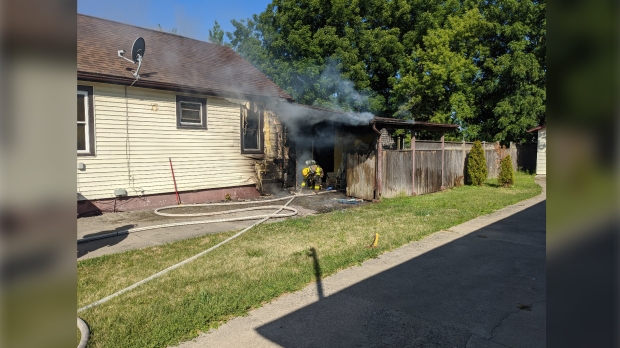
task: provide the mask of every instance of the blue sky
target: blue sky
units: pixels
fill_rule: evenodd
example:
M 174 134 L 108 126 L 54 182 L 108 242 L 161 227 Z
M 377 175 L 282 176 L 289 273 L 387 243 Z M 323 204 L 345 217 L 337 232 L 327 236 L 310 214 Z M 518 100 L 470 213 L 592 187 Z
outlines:
M 213 25 L 216 19 L 223 30 L 232 32 L 234 28 L 230 23 L 231 19 L 244 19 L 263 12 L 271 0 L 235 0 L 215 1 L 181 0 L 172 1 L 168 0 L 78 0 L 78 13 L 84 14 L 149 28 L 156 28 L 158 23 L 166 30 L 176 27 L 179 35 L 185 36 L 204 41 L 208 41 L 208 31 Z

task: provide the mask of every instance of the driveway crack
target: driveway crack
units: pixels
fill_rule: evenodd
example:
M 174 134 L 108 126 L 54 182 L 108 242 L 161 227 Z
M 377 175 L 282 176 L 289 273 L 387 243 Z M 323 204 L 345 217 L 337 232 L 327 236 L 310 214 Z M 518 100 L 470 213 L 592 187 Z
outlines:
M 494 331 L 502 325 L 504 321 L 510 317 L 511 315 L 516 314 L 523 310 L 524 309 L 519 309 L 519 310 L 512 312 L 508 314 L 503 318 L 502 318 L 498 324 L 494 326 L 490 333 L 489 338 L 484 338 L 490 342 L 493 338 Z M 536 304 L 546 302 L 546 298 L 545 300 L 537 301 L 529 304 L 530 307 Z M 491 341 L 493 342 L 501 345 L 503 344 L 497 343 L 499 342 Z

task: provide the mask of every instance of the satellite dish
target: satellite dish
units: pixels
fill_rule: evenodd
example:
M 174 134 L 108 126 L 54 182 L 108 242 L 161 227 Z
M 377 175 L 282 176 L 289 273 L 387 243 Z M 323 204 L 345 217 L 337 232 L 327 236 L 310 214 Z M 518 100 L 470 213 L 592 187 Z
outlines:
M 138 62 L 144 56 L 145 48 L 145 41 L 142 37 L 138 37 L 134 42 L 132 47 L 131 56 L 134 63 Z
M 134 64 L 138 63 L 138 67 L 135 73 L 133 73 L 133 76 L 136 77 L 136 82 L 140 77 L 139 72 L 144 54 L 145 50 L 145 41 L 142 37 L 138 37 L 134 42 L 132 47 L 131 54 L 131 60 L 122 55 L 127 52 L 124 50 L 118 50 L 118 56 Z

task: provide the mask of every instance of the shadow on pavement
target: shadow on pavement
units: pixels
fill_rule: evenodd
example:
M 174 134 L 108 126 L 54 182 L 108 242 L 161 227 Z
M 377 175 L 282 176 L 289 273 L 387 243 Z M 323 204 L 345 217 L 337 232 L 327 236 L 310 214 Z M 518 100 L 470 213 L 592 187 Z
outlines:
M 317 252 L 315 248 L 314 247 L 309 250 L 308 256 L 313 258 L 317 290 L 319 300 L 320 300 L 324 299 L 324 295 L 322 283 L 322 273 L 318 259 Z
M 518 213 L 427 252 L 411 260 L 362 281 L 328 297 L 323 297 L 319 261 L 316 249 L 308 254 L 314 258 L 320 301 L 259 327 L 256 331 L 264 337 L 281 346 L 288 347 L 498 347 L 504 345 L 515 347 L 545 347 L 546 291 L 545 249 L 546 227 L 546 200 Z
M 86 242 L 77 244 L 77 259 L 89 253 L 104 247 L 116 245 L 126 239 L 128 235 L 124 234 L 118 236 Z M 125 231 L 135 227 L 135 224 L 129 224 L 110 230 L 102 231 L 95 233 L 87 234 L 81 238 L 86 238 L 99 235 L 121 231 Z

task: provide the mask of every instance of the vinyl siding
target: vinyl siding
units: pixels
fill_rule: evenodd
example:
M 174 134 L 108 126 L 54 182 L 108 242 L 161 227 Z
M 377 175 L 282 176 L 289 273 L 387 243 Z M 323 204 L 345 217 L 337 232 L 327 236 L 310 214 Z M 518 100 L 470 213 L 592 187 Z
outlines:
M 546 128 L 538 130 L 537 158 L 536 173 L 538 175 L 546 175 Z
M 207 129 L 176 129 L 176 93 L 142 88 L 127 87 L 127 104 L 124 87 L 110 84 L 88 83 L 78 81 L 79 85 L 94 86 L 95 144 L 96 156 L 77 156 L 77 162 L 85 163 L 85 170 L 77 170 L 77 185 L 78 199 L 95 199 L 114 198 L 114 189 L 126 189 L 129 196 L 174 192 L 174 187 L 168 157 L 172 158 L 178 190 L 185 191 L 228 187 L 253 184 L 255 175 L 254 164 L 262 155 L 242 155 L 240 147 L 240 106 L 225 99 L 207 96 L 196 96 L 207 99 Z M 152 110 L 154 103 L 158 108 L 157 112 Z

